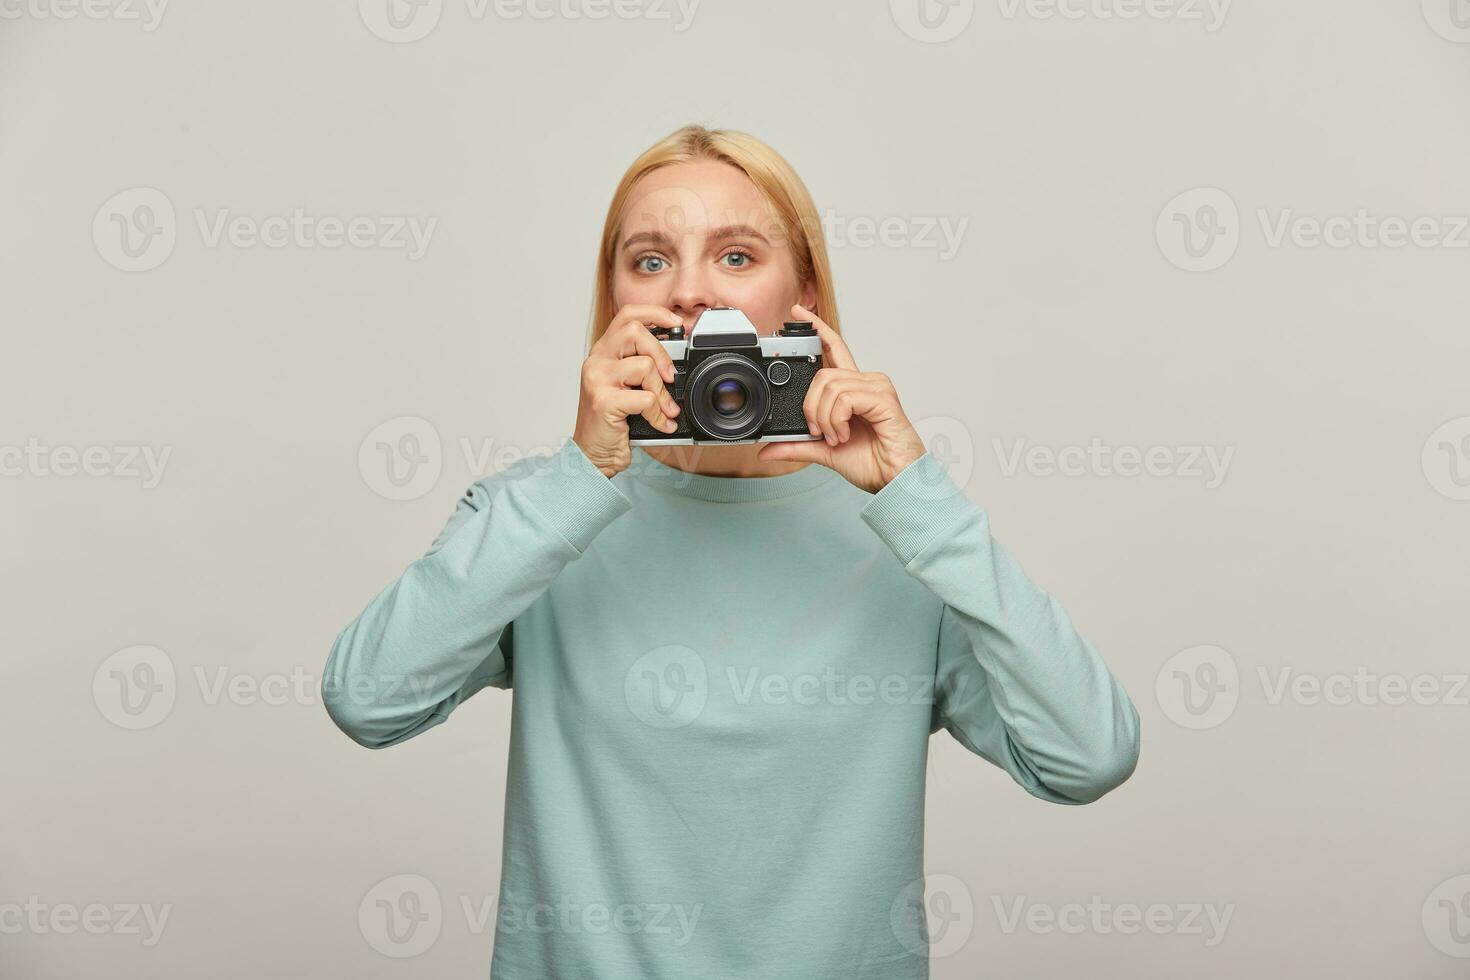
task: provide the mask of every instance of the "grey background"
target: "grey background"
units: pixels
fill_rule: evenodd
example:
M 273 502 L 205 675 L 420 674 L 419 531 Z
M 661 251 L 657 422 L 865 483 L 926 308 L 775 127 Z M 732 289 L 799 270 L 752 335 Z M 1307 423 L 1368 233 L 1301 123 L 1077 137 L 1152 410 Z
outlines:
M 1101 0 L 1071 19 L 992 0 L 948 8 L 950 40 L 925 39 L 909 6 L 703 2 L 687 26 L 654 16 L 513 18 L 446 0 L 435 29 L 412 43 L 380 38 L 382 3 L 170 4 L 151 30 L 121 7 L 29 0 L 0 19 L 0 313 L 8 369 L 0 394 L 0 447 L 146 447 L 171 453 L 156 487 L 117 470 L 90 476 L 22 462 L 0 477 L 7 831 L 0 861 L 0 972 L 8 977 L 485 976 L 493 936 L 462 909 L 495 899 L 510 695 L 483 691 L 441 728 L 384 753 L 366 752 L 335 731 L 315 686 L 335 633 L 429 544 L 477 472 L 462 446 L 548 453 L 570 434 L 600 221 L 615 182 L 638 151 L 685 121 L 745 129 L 774 144 L 842 221 L 892 219 L 888 243 L 838 239 L 831 248 L 845 333 L 862 369 L 887 371 L 1030 575 L 1060 599 L 1126 685 L 1143 717 L 1143 755 L 1133 779 L 1094 806 L 1042 804 L 942 733 L 932 741 L 926 872 L 963 906 L 934 977 L 1457 977 L 1470 968 L 1470 783 L 1466 777 L 1466 605 L 1470 404 L 1464 298 L 1470 250 L 1461 246 L 1273 245 L 1260 215 L 1432 217 L 1446 235 L 1470 207 L 1470 30 L 1455 29 L 1449 1 L 1236 3 L 1218 24 L 1178 17 L 1103 18 Z M 437 220 L 428 249 L 208 244 L 194 214 L 264 218 L 300 208 L 315 217 Z M 1002 446 L 1082 447 L 1232 447 L 1225 478 L 1007 470 Z M 358 914 L 384 882 L 420 874 L 444 903 L 436 940 L 411 959 L 382 954 Z M 1194 188 L 1218 188 L 1238 209 L 1228 262 L 1192 273 L 1157 225 L 1210 217 L 1169 203 Z M 119 725 L 109 658 L 138 644 L 158 650 L 175 672 L 167 714 L 136 730 Z M 1269 696 L 1284 671 L 1325 679 L 1359 670 L 1437 685 L 1430 704 Z M 123 271 L 110 215 L 132 216 L 138 187 L 157 189 L 174 208 L 175 247 L 152 269 Z M 1165 908 L 1169 929 L 1004 927 L 1015 902 L 1056 913 L 1093 900 Z M 441 439 L 421 483 L 400 494 L 358 452 L 381 423 L 393 443 L 421 417 Z M 1218 693 L 1234 710 L 1198 729 L 1174 690 L 1176 660 L 1218 645 L 1238 672 Z M 52 918 L 13 928 L 30 897 L 48 909 L 107 907 L 97 935 Z M 968 223 L 954 255 L 921 243 L 926 218 Z M 127 904 L 170 909 L 156 943 L 122 921 Z M 1223 936 L 1183 920 L 1190 905 L 1231 910 Z

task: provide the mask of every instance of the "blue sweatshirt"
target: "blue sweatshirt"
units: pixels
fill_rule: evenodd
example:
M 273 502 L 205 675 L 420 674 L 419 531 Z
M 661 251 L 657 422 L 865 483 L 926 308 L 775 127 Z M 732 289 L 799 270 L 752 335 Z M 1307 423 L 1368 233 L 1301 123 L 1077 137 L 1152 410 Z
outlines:
M 727 478 L 684 473 L 634 448 L 631 466 L 609 480 L 569 438 L 554 455 L 527 458 L 470 486 L 435 542 L 336 637 L 321 686 L 332 721 L 360 745 L 380 749 L 422 734 L 486 686 L 510 690 L 511 732 L 492 980 L 894 980 L 928 977 L 922 871 L 924 795 L 928 738 L 941 728 L 1041 800 L 1088 804 L 1126 780 L 1139 753 L 1140 719 L 1124 688 L 1062 610 L 991 536 L 987 516 L 927 453 L 872 495 L 817 463 L 777 477 Z

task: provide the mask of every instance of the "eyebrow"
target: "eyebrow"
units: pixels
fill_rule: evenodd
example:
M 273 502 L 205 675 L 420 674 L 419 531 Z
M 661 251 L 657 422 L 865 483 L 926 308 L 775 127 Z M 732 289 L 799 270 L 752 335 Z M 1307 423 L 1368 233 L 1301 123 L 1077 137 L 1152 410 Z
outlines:
M 708 237 L 713 240 L 718 240 L 741 237 L 755 239 L 766 245 L 770 244 L 767 238 L 753 227 L 745 224 L 735 224 L 713 229 Z M 674 238 L 660 230 L 632 233 L 621 244 L 621 249 L 626 249 L 635 244 L 646 242 L 664 245 L 671 245 Z

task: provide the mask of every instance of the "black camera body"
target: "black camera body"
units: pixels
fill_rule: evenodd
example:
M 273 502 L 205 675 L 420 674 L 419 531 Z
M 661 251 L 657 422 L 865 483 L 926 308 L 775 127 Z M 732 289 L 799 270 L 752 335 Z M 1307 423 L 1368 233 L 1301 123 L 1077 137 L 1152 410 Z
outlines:
M 677 376 L 669 391 L 680 407 L 675 432 L 661 432 L 640 415 L 628 415 L 630 445 L 729 445 L 789 441 L 816 441 L 822 437 L 811 435 L 803 409 L 804 399 L 821 364 L 822 342 L 811 322 L 788 322 L 774 335 L 762 338 L 747 317 L 738 309 L 720 307 L 703 310 L 685 338 L 683 327 L 650 328 L 673 360 Z

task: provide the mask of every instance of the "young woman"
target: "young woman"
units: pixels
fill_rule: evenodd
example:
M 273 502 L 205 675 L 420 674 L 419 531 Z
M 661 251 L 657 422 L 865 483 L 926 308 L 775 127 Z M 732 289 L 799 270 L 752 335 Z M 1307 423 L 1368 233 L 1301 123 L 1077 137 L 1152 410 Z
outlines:
M 886 374 L 860 370 L 841 335 L 820 221 L 806 187 L 779 154 L 749 135 L 686 126 L 644 152 L 621 180 L 607 214 L 597 266 L 596 303 L 573 434 L 552 457 L 532 457 L 472 485 L 431 547 L 338 635 L 325 669 L 323 699 L 334 722 L 358 744 L 381 749 L 426 731 L 487 685 L 513 690 L 502 870 L 491 977 L 500 980 L 567 978 L 886 979 L 928 977 L 922 873 L 923 811 L 928 738 L 941 727 L 1043 801 L 1085 805 L 1122 783 L 1136 767 L 1141 728 L 1131 699 L 1056 601 L 1030 581 L 989 532 L 988 519 L 926 451 Z M 672 362 L 649 328 L 685 326 L 713 307 L 738 307 L 767 336 L 788 320 L 811 320 L 823 341 L 822 365 L 802 405 L 815 441 L 693 447 L 629 446 L 629 416 L 673 431 Z

